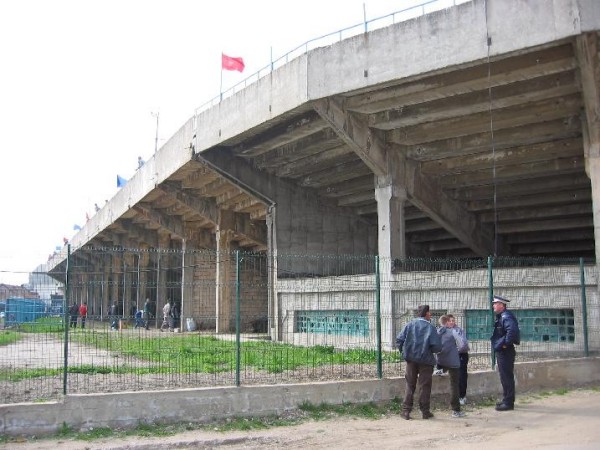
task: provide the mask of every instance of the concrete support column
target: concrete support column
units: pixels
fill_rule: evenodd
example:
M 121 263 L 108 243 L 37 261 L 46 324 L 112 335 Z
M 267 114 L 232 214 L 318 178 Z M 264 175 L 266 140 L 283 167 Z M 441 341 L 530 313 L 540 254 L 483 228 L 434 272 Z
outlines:
M 378 178 L 375 189 L 375 197 L 377 202 L 378 220 L 378 251 L 380 259 L 380 268 L 381 290 L 380 294 L 382 322 L 382 345 L 389 350 L 393 349 L 395 341 L 394 305 L 392 291 L 392 273 L 394 260 L 406 258 L 404 206 L 406 199 L 406 191 L 389 183 L 380 187 L 378 182 L 383 181 Z
M 110 284 L 112 274 L 111 273 L 111 264 L 104 261 L 102 269 L 102 308 L 102 314 L 103 318 L 107 317 L 110 310 L 110 306 L 112 305 L 112 290 Z
M 181 327 L 182 331 L 186 331 L 185 317 L 191 317 L 192 310 L 191 306 L 194 301 L 193 295 L 194 295 L 193 285 L 194 281 L 194 258 L 193 251 L 197 248 L 193 239 L 184 239 L 182 243 L 182 267 L 181 300 L 181 308 L 180 312 L 181 322 Z
M 115 251 L 113 254 L 112 261 L 111 280 L 112 284 L 108 286 L 110 286 L 110 292 L 109 309 L 114 302 L 117 306 L 117 311 L 120 311 L 119 304 L 121 300 L 120 297 L 120 288 L 122 285 L 122 271 L 123 265 L 122 261 L 123 259 L 119 253 Z
M 142 251 L 140 253 L 139 268 L 140 266 L 139 283 L 139 290 L 140 306 L 139 304 L 140 309 L 143 309 L 146 299 L 149 299 L 148 290 L 148 270 L 152 268 L 149 265 L 150 259 L 148 251 L 144 251 L 148 248 L 144 246 Z
M 235 263 L 235 259 L 232 253 L 231 242 L 235 225 L 235 216 L 232 211 L 220 209 L 218 216 L 219 225 L 216 234 L 217 254 L 216 275 L 216 333 L 226 333 L 232 331 L 232 300 L 231 296 L 234 291 L 232 285 L 234 275 L 233 268 Z
M 137 264 L 134 257 L 131 253 L 126 253 L 124 257 L 123 274 L 123 303 L 122 314 L 124 319 L 129 319 L 132 304 L 136 304 L 133 298 L 133 286 L 137 281 Z
M 600 265 L 600 156 L 586 157 L 586 169 L 591 182 L 594 227 L 595 249 L 595 253 L 597 264 Z
M 217 249 L 216 280 L 216 333 L 226 333 L 231 331 L 232 309 L 231 289 L 233 257 L 231 250 L 231 230 L 218 230 L 216 233 Z
M 157 320 L 157 326 L 160 326 L 162 319 L 162 309 L 165 304 L 169 300 L 167 290 L 167 273 L 169 265 L 169 253 L 162 253 L 160 250 L 157 254 L 156 268 L 157 272 L 156 276 L 157 284 L 156 312 Z M 170 248 L 170 235 L 167 233 L 160 233 L 158 241 L 159 243 L 159 249 L 166 249 Z
M 281 340 L 280 319 L 280 314 L 277 299 L 277 250 L 276 227 L 276 208 L 272 205 L 268 210 L 266 219 L 267 229 L 267 241 L 268 289 L 268 329 L 270 336 L 273 341 L 277 341 Z

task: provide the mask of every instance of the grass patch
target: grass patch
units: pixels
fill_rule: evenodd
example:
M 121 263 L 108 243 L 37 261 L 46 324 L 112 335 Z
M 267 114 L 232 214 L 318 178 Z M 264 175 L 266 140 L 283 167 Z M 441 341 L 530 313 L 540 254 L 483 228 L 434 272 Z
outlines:
M 17 329 L 20 331 L 27 333 L 64 333 L 64 322 L 62 316 L 51 316 L 49 317 L 43 317 L 38 319 L 33 322 L 27 322 L 18 324 Z
M 0 345 L 7 345 L 16 342 L 22 338 L 22 334 L 14 331 L 6 330 L 4 330 L 0 332 Z
M 92 330 L 88 332 L 73 334 L 72 339 L 82 344 L 136 358 L 160 367 L 167 372 L 188 373 L 218 373 L 234 371 L 236 362 L 236 342 L 217 339 L 212 336 L 190 335 L 167 335 L 155 337 L 143 337 L 121 333 L 107 333 Z M 302 347 L 267 341 L 250 341 L 240 343 L 241 367 L 265 371 L 269 373 L 280 373 L 304 367 L 315 367 L 329 365 L 362 364 L 374 364 L 378 361 L 376 350 L 360 349 L 338 350 L 330 346 Z M 399 352 L 386 352 L 381 356 L 384 362 L 400 362 Z
M 82 374 L 171 374 L 202 373 L 215 374 L 236 372 L 236 342 L 195 334 L 164 334 L 158 336 L 113 332 L 102 330 L 87 329 L 69 333 L 69 341 L 87 346 L 92 353 L 94 348 L 111 353 L 115 357 L 114 364 L 68 366 L 68 372 Z M 240 343 L 241 371 L 253 370 L 276 374 L 299 369 L 338 365 L 375 365 L 377 361 L 377 350 L 357 348 L 342 350 L 329 346 L 304 347 L 268 341 L 249 341 Z M 58 327 L 55 317 L 49 317 L 30 324 L 23 324 L 19 331 L 6 331 L 0 334 L 4 338 L 0 342 L 10 343 L 22 338 L 26 330 L 32 332 L 51 331 L 58 339 L 62 339 L 62 328 Z M 42 377 L 53 377 L 61 374 L 61 369 L 0 369 L 0 380 L 9 381 L 17 381 Z M 383 352 L 382 359 L 384 363 L 398 363 L 401 359 L 399 352 Z M 122 364 L 118 361 L 128 361 L 130 364 Z M 143 362 L 136 366 L 136 361 Z

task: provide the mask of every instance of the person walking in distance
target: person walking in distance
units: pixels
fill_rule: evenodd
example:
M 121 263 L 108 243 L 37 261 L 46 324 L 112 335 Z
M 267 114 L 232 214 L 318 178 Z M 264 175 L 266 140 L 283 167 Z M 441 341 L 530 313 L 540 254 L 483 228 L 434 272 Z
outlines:
M 79 307 L 77 303 L 73 303 L 69 308 L 70 324 L 70 328 L 76 328 L 77 326 L 78 317 L 79 313 Z
M 460 327 L 456 325 L 456 318 L 451 314 L 447 314 L 448 319 L 447 326 L 452 330 L 457 342 L 460 362 L 459 375 L 459 399 L 460 405 L 465 405 L 467 401 L 466 394 L 467 390 L 468 378 L 469 344 L 465 331 Z
M 151 312 L 152 312 L 151 303 L 149 299 L 147 298 L 144 305 L 143 317 L 145 321 L 145 329 L 149 331 L 149 327 Z
M 495 409 L 498 411 L 508 411 L 514 409 L 515 395 L 514 365 L 516 356 L 515 345 L 520 345 L 520 331 L 517 319 L 511 312 L 507 310 L 507 306 L 510 300 L 499 296 L 493 296 L 493 310 L 495 314 L 495 321 L 493 333 L 491 339 L 491 344 L 495 354 L 503 392 L 503 396 L 502 401 L 497 403 Z
M 160 329 L 161 333 L 164 329 L 166 329 L 170 328 L 170 317 L 171 305 L 170 300 L 168 300 L 163 307 L 163 321 L 161 325 Z
M 109 319 L 111 322 L 111 330 L 118 330 L 118 324 L 117 309 L 117 305 L 114 301 L 113 303 L 109 309 Z
M 420 390 L 419 406 L 424 420 L 434 417 L 430 409 L 430 403 L 433 369 L 436 362 L 434 355 L 442 350 L 441 340 L 434 326 L 430 323 L 431 315 L 429 305 L 419 305 L 417 312 L 417 318 L 406 324 L 396 338 L 396 344 L 406 363 L 406 371 L 405 375 L 406 389 L 401 415 L 405 420 L 409 420 L 413 405 L 415 391 L 418 383 Z
M 81 328 L 84 329 L 85 327 L 88 309 L 87 306 L 87 302 L 83 302 L 79 307 L 79 314 L 81 318 Z

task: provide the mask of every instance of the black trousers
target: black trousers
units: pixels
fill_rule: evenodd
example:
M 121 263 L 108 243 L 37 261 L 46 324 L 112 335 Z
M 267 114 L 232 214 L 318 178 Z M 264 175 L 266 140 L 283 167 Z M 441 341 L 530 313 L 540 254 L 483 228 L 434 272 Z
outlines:
M 460 360 L 459 379 L 459 394 L 460 398 L 466 397 L 467 386 L 468 376 L 468 370 L 467 370 L 469 358 L 469 353 L 459 353 Z
M 498 369 L 503 390 L 503 394 L 502 403 L 510 406 L 514 406 L 515 398 L 514 365 L 516 353 L 515 349 L 511 346 L 496 353 Z

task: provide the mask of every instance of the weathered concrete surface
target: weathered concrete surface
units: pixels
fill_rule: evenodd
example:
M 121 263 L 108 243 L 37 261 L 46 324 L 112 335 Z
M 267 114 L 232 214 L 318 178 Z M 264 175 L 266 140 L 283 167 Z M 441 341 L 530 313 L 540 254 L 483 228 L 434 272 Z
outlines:
M 134 427 L 141 423 L 201 422 L 223 417 L 272 415 L 295 409 L 304 402 L 334 404 L 380 402 L 403 397 L 405 382 L 401 379 L 393 379 L 332 382 L 305 384 L 191 389 L 170 391 L 83 395 L 69 395 L 63 401 L 41 404 L 32 403 L 4 405 L 0 406 L 0 433 L 8 435 L 41 435 L 55 433 L 64 423 L 77 430 L 83 430 L 100 427 Z M 522 363 L 516 365 L 517 396 L 521 392 L 589 385 L 600 383 L 600 357 Z M 498 374 L 492 371 L 469 373 L 469 397 L 495 396 L 501 391 Z M 448 393 L 448 377 L 434 377 L 432 396 L 440 396 Z

